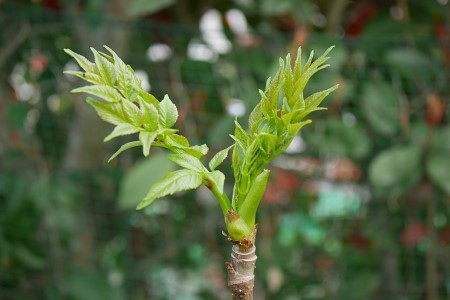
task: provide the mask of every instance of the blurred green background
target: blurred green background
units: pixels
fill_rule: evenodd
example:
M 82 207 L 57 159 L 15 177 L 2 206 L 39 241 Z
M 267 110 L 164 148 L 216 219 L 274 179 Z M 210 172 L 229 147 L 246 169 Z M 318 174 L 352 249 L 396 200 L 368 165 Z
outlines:
M 147 89 L 160 99 L 168 93 L 181 111 L 176 127 L 194 143 L 208 143 L 211 155 L 229 144 L 235 115 L 244 120 L 258 99 L 258 91 L 277 67 L 278 58 L 302 46 L 305 54 L 313 49 L 319 53 L 334 43 L 330 68 L 318 74 L 308 86 L 308 93 L 338 83 L 341 87 L 326 100 L 327 111 L 313 114 L 314 123 L 304 128 L 288 150 L 271 165 L 272 175 L 259 215 L 255 299 L 354 299 L 433 300 L 450 298 L 450 125 L 449 121 L 450 12 L 448 0 L 321 1 L 317 0 L 200 0 L 23 0 L 0 2 L 0 299 L 71 299 L 75 300 L 124 299 L 229 299 L 224 262 L 229 258 L 230 246 L 220 233 L 224 226 L 219 207 L 206 189 L 157 201 L 143 212 L 133 210 L 151 184 L 174 166 L 157 150 L 149 159 L 142 159 L 139 151 L 127 151 L 109 165 L 105 161 L 124 140 L 103 145 L 102 140 L 112 127 L 102 123 L 80 95 L 69 94 L 70 89 L 83 83 L 62 73 L 77 66 L 61 49 L 68 48 L 92 58 L 88 48 L 108 45 L 136 70 Z M 229 163 L 221 168 L 227 174 L 232 175 Z M 229 180 L 225 189 L 233 188 Z

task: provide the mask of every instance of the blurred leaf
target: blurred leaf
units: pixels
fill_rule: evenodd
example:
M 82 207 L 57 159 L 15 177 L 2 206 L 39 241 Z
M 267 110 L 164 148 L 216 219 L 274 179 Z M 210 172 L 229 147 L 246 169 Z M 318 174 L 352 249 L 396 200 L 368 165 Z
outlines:
M 385 194 L 402 192 L 413 185 L 420 179 L 422 172 L 420 163 L 421 155 L 421 150 L 417 147 L 412 145 L 410 146 L 396 146 L 381 152 L 373 159 L 369 167 L 369 180 L 372 185 L 377 188 Z
M 97 274 L 96 272 L 88 270 L 78 270 L 68 274 L 66 278 L 66 282 L 67 292 L 70 297 L 68 298 L 75 300 L 97 300 L 101 299 L 116 300 L 124 299 L 121 293 L 116 289 L 111 286 L 106 279 L 107 277 L 102 274 Z
M 30 111 L 30 106 L 26 103 L 21 102 L 17 102 L 10 106 L 8 108 L 6 115 L 6 120 L 9 126 L 13 127 L 18 129 L 23 127 L 24 123 L 29 111 Z
M 380 134 L 387 136 L 392 136 L 396 134 L 399 128 L 401 111 L 400 104 L 398 96 L 390 85 L 386 82 L 380 81 L 382 82 L 366 82 L 363 88 L 362 103 L 362 111 L 372 128 Z
M 369 153 L 372 146 L 371 142 L 366 133 L 364 127 L 357 124 L 349 127 L 344 124 L 341 120 L 335 119 L 330 119 L 328 120 L 323 120 L 321 123 L 317 122 L 314 130 L 305 131 L 303 135 L 308 145 L 314 147 L 314 150 L 327 155 L 342 157 L 342 156 L 359 159 L 366 157 Z
M 217 148 L 223 147 L 229 145 L 232 141 L 228 135 L 235 129 L 234 118 L 231 116 L 224 116 L 216 121 L 208 132 L 208 142 L 212 147 Z
M 448 126 L 441 127 L 436 129 L 435 134 L 434 140 L 433 147 L 436 151 L 441 151 L 445 152 L 450 153 L 450 125 L 446 125 Z
M 421 146 L 425 146 L 427 140 L 430 133 L 430 129 L 425 123 L 421 122 L 415 122 L 411 124 L 410 129 L 410 137 L 412 141 L 415 145 Z
M 385 59 L 385 61 L 389 68 L 392 70 L 398 71 L 401 75 L 409 78 L 426 77 L 430 76 L 429 72 L 431 65 L 430 61 L 426 55 L 422 53 L 415 49 L 409 48 L 398 48 L 396 49 L 392 49 L 387 52 Z
M 149 158 L 139 161 L 126 173 L 120 185 L 118 200 L 118 204 L 119 208 L 126 210 L 135 208 L 138 203 L 145 197 L 150 187 L 156 182 L 164 178 L 164 175 L 169 172 L 174 170 L 176 165 L 165 157 L 164 153 L 156 153 Z
M 170 6 L 176 2 L 175 0 L 132 0 L 128 8 L 128 13 L 132 16 L 137 16 L 151 14 L 157 12 Z
M 342 287 L 342 298 L 351 300 L 370 299 L 371 295 L 379 283 L 379 277 L 378 273 L 369 271 L 359 271 L 358 274 L 354 274 L 349 278 L 344 281 L 344 285 Z
M 450 195 L 450 152 L 435 152 L 430 155 L 427 159 L 426 164 L 426 170 L 428 175 L 432 182 L 442 189 L 448 194 Z
M 17 244 L 13 245 L 12 250 L 13 248 L 13 255 L 23 264 L 28 268 L 37 269 L 42 269 L 45 265 L 45 258 L 40 255 L 39 255 L 34 251 L 26 246 L 23 242 L 22 244 Z

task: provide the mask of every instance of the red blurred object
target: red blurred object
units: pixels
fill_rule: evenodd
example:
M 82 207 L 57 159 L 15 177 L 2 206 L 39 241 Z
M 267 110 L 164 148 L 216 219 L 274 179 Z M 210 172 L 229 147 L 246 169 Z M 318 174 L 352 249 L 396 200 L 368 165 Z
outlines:
M 290 198 L 293 192 L 300 186 L 300 182 L 299 178 L 290 172 L 279 168 L 276 168 L 272 170 L 271 178 L 273 179 L 268 183 L 266 190 L 263 200 L 266 203 L 272 204 L 279 203 L 286 203 Z
M 423 224 L 419 223 L 415 223 L 408 225 L 403 232 L 400 239 L 400 242 L 405 246 L 413 247 L 418 245 L 422 239 L 426 236 L 428 231 L 427 227 Z
M 57 11 L 61 9 L 61 5 L 59 1 L 60 0 L 44 0 L 43 4 L 44 4 L 45 7 L 52 10 Z
M 362 249 L 367 249 L 370 245 L 370 240 L 362 234 L 361 230 L 358 226 L 354 226 L 356 227 L 353 227 L 350 233 L 344 238 L 344 242 L 349 245 L 351 245 L 357 248 Z
M 332 269 L 334 265 L 334 260 L 331 258 L 327 256 L 320 256 L 322 257 L 318 257 L 315 261 L 315 265 L 318 270 L 325 271 Z
M 30 64 L 31 72 L 35 75 L 39 75 L 47 68 L 48 64 L 48 58 L 43 54 L 36 54 L 32 56 L 30 60 Z
M 439 21 L 434 23 L 434 31 L 440 45 L 440 49 L 442 54 L 446 61 L 448 67 L 449 66 L 450 68 L 450 32 L 448 28 L 443 21 Z
M 447 244 L 450 244 L 450 226 L 446 226 L 448 227 L 443 228 L 439 235 L 439 238 L 440 242 Z
M 430 94 L 427 98 L 427 107 L 426 118 L 427 124 L 433 127 L 438 125 L 442 123 L 445 113 L 446 103 L 443 101 L 438 93 L 432 93 L 434 94 Z
M 351 159 L 347 158 L 338 158 L 326 163 L 325 172 L 325 178 L 338 181 L 356 181 L 360 179 L 362 175 L 362 171 Z
M 351 37 L 356 37 L 360 35 L 364 28 L 367 23 L 376 16 L 378 12 L 378 8 L 375 6 L 371 4 L 366 4 L 362 6 L 361 6 L 354 17 L 352 19 L 347 27 L 346 34 Z

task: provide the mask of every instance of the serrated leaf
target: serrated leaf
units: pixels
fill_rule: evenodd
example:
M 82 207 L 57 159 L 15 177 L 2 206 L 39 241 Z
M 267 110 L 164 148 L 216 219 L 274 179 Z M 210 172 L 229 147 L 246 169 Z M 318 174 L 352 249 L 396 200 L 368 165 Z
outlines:
M 142 146 L 142 142 L 140 141 L 132 141 L 134 142 L 129 142 L 121 146 L 118 151 L 117 151 L 109 158 L 108 162 L 109 162 L 119 155 L 122 152 L 131 148 L 135 147 Z
M 191 170 L 187 170 L 183 169 L 185 170 L 180 170 L 169 173 L 167 175 L 163 180 L 159 181 L 152 186 L 149 191 L 147 195 L 139 204 L 137 208 L 138 210 L 143 208 L 151 204 L 155 199 L 170 195 L 180 191 L 189 190 L 195 189 L 201 185 L 203 180 L 201 174 L 197 172 Z
M 187 154 L 183 154 L 179 153 L 181 154 L 171 154 L 167 155 L 168 159 L 172 161 L 180 166 L 184 168 L 202 173 L 206 171 L 203 165 L 199 159 L 193 156 Z
M 288 132 L 291 137 L 295 136 L 302 127 L 308 124 L 312 123 L 311 119 L 297 123 L 289 124 L 288 127 Z
M 150 132 L 144 131 L 139 133 L 139 139 L 142 143 L 143 149 L 143 154 L 146 158 L 149 155 L 151 146 L 154 141 L 156 137 L 156 133 L 154 132 Z
M 81 55 L 76 53 L 69 49 L 64 49 L 65 52 L 69 55 L 75 59 L 80 66 L 85 72 L 89 72 L 94 73 L 94 63 L 90 62 L 87 58 Z
M 302 68 L 301 64 L 302 54 L 302 50 L 300 46 L 298 49 L 296 58 L 293 72 L 294 82 L 298 80 L 300 80 L 299 79 L 301 75 Z
M 220 194 L 223 194 L 224 190 L 225 175 L 220 171 L 216 170 L 207 174 L 208 178 L 213 180 Z
M 134 209 L 137 205 L 146 195 L 151 186 L 158 181 L 162 180 L 167 173 L 175 170 L 176 166 L 174 163 L 166 159 L 166 155 L 162 152 L 158 152 L 153 154 L 146 159 L 142 159 L 136 163 L 125 173 L 123 178 L 120 183 L 117 205 L 118 207 L 124 210 Z M 159 172 L 155 172 L 156 169 Z
M 72 71 L 64 71 L 64 74 L 71 75 L 78 77 L 84 80 L 93 84 L 102 84 L 102 81 L 99 75 L 92 73 L 88 72 Z
M 137 127 L 141 126 L 143 122 L 143 116 L 141 112 L 137 106 L 132 102 L 127 100 L 123 100 L 122 103 L 125 114 L 127 116 L 131 123 Z
M 178 112 L 176 107 L 172 102 L 168 96 L 169 95 L 165 95 L 164 99 L 160 102 L 159 110 L 160 118 L 160 124 L 164 127 L 169 128 L 173 126 L 175 124 L 178 117 Z
M 169 141 L 170 140 L 172 145 L 180 147 L 188 147 L 190 146 L 188 140 L 183 136 L 177 134 L 173 134 L 168 137 Z
M 120 105 L 120 103 L 112 103 L 104 102 L 88 97 L 85 101 L 94 107 L 101 119 L 102 119 L 106 122 L 116 125 L 128 122 L 124 115 Z
M 260 134 L 257 139 L 260 149 L 267 154 L 269 154 L 273 153 L 276 148 L 278 138 L 277 137 L 277 136 L 270 134 Z
M 113 50 L 106 46 L 104 46 L 112 55 L 114 62 L 114 68 L 116 75 L 118 88 L 120 89 L 126 98 L 133 101 L 140 90 L 137 85 L 136 87 L 136 82 L 134 72 L 130 69 L 128 65 L 123 62 L 120 58 Z
M 262 118 L 261 103 L 258 103 L 255 107 L 250 114 L 248 123 L 249 129 L 252 135 L 257 133 L 258 131 L 259 125 L 261 124 Z
M 205 155 L 209 152 L 209 149 L 207 145 L 205 144 L 201 144 L 203 145 L 199 145 L 191 146 L 190 149 L 192 149 L 201 153 L 203 157 Z
M 248 134 L 242 127 L 237 120 L 236 118 L 235 120 L 235 130 L 234 137 L 238 139 L 244 146 L 248 145 L 249 141 L 250 138 Z
M 334 86 L 323 91 L 317 92 L 309 96 L 305 99 L 305 106 L 309 108 L 314 108 L 319 106 L 326 96 L 327 96 L 332 92 L 337 89 L 339 85 L 338 84 L 334 85 Z
M 227 158 L 229 150 L 233 147 L 233 145 L 216 153 L 209 163 L 209 167 L 211 170 L 215 170 L 218 166 L 222 164 L 225 159 Z
M 140 109 L 142 113 L 142 122 L 145 129 L 148 129 L 152 131 L 158 129 L 159 117 L 158 111 L 155 106 L 150 103 L 144 101 L 141 103 L 141 107 Z
M 106 58 L 101 55 L 98 51 L 91 47 L 91 51 L 93 52 L 96 66 L 97 66 L 99 73 L 99 74 L 104 81 L 107 85 L 114 86 L 116 78 L 114 71 L 114 67 L 112 63 Z
M 139 92 L 139 96 L 142 97 L 143 100 L 148 103 L 151 104 L 157 108 L 159 107 L 160 103 L 153 95 L 143 90 L 140 90 Z
M 106 137 L 105 136 L 104 142 L 110 141 L 111 140 L 117 137 L 125 135 L 133 134 L 138 132 L 140 130 L 139 129 L 132 125 L 127 123 L 123 123 L 116 126 L 112 132 Z
M 117 90 L 109 86 L 103 85 L 93 85 L 89 86 L 86 86 L 77 88 L 72 90 L 71 92 L 74 93 L 85 93 L 93 95 L 101 98 L 108 102 L 118 102 L 122 100 L 123 98 Z

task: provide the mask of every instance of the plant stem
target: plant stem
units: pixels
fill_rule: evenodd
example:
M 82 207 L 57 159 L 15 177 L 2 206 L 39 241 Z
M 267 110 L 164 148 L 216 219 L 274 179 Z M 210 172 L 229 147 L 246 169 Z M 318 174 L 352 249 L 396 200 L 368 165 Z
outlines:
M 232 300 L 253 300 L 254 274 L 254 270 L 257 258 L 255 254 L 256 248 L 253 244 L 250 248 L 244 248 L 237 245 L 232 245 L 231 262 L 227 262 L 228 277 L 228 285 L 232 293 Z
M 226 216 L 227 212 L 232 209 L 231 208 L 231 203 L 228 197 L 225 192 L 220 193 L 216 185 L 213 181 L 209 180 L 208 179 L 206 183 L 205 184 L 211 191 L 215 197 L 218 201 L 222 211 L 223 215 Z

